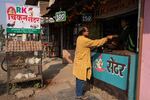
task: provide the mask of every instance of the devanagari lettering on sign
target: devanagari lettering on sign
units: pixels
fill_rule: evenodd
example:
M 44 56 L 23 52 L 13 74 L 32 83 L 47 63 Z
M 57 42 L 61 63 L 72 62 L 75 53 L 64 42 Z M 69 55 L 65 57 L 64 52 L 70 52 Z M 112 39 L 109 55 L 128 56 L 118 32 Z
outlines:
M 117 75 L 121 77 L 123 77 L 123 71 L 125 70 L 126 66 L 127 65 L 123 64 L 113 61 L 115 60 L 111 57 L 111 59 L 107 61 L 108 63 L 108 64 L 107 68 L 108 72 L 112 73 L 113 75 Z

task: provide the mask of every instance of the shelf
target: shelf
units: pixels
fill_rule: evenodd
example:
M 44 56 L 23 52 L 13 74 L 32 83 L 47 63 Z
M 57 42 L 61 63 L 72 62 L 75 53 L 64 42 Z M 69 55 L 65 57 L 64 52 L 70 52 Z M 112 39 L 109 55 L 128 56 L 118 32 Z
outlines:
M 42 54 L 43 52 L 41 42 L 31 41 L 5 41 L 7 42 L 6 47 L 5 53 L 6 59 L 5 57 L 6 63 L 5 61 L 8 70 L 7 71 L 7 90 L 8 88 L 7 92 L 9 93 L 11 91 L 9 87 L 9 84 L 20 83 L 34 81 L 38 80 L 41 81 L 42 87 L 43 85 L 42 68 Z M 37 74 L 35 78 L 34 75 L 30 75 L 29 79 L 25 74 L 27 73 L 28 75 L 28 71 L 32 73 L 33 71 L 36 75 Z M 29 61 L 38 62 L 37 64 L 28 64 L 31 62 Z M 35 59 L 31 60 L 29 59 L 31 58 L 38 58 L 38 60 Z M 24 74 L 19 76 L 18 73 Z M 17 78 L 16 76 L 18 75 L 18 79 L 15 78 Z M 27 78 L 25 78 L 26 76 Z
M 42 66 L 42 64 L 23 65 L 23 64 L 15 65 L 15 64 L 9 64 L 8 66 L 9 66 L 9 68 L 11 70 L 25 69 L 26 67 L 25 66 L 27 66 L 27 68 L 34 67 L 34 66 L 37 66 L 38 67 L 38 66 Z M 28 67 L 28 66 L 30 66 Z
M 15 52 L 13 53 L 17 52 L 15 53 L 20 52 L 42 52 L 42 50 L 35 50 L 25 51 L 21 50 L 23 51 L 19 50 L 21 51 L 17 50 L 19 51 L 5 51 L 6 53 L 10 53 Z
M 9 64 L 7 65 L 11 67 L 14 66 L 38 66 L 42 64 L 38 63 L 40 64 L 30 64 L 21 63 L 17 64 Z
M 41 41 L 6 41 L 6 46 L 4 47 L 6 47 L 5 51 L 8 52 L 18 52 L 33 51 L 42 51 L 42 45 Z
M 42 80 L 42 75 L 37 75 L 36 77 L 27 79 L 26 78 L 17 80 L 14 79 L 9 81 L 9 83 L 13 83 L 11 84 L 15 83 L 19 83 L 32 81 L 37 80 Z

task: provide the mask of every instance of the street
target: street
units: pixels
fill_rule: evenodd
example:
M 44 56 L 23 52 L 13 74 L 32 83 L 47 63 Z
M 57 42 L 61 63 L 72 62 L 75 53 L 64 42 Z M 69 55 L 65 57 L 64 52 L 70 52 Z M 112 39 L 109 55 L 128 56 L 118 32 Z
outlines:
M 33 96 L 29 97 L 26 97 L 25 94 L 20 94 L 25 96 L 20 96 L 11 95 L 7 96 L 6 87 L 6 80 L 7 74 L 1 68 L 0 71 L 0 100 L 18 100 L 18 97 L 20 98 L 19 99 L 28 100 L 75 100 L 75 79 L 73 75 L 72 74 L 72 64 L 62 64 L 62 60 L 59 58 L 45 58 L 43 61 L 43 71 L 44 83 L 44 87 L 40 88 L 27 88 L 27 91 L 31 89 L 32 90 L 34 90 L 34 92 Z M 91 90 L 86 92 L 86 96 L 87 94 L 89 96 L 89 100 L 103 100 L 95 91 L 91 89 Z M 1 54 L 1 61 L 3 56 L 3 54 Z

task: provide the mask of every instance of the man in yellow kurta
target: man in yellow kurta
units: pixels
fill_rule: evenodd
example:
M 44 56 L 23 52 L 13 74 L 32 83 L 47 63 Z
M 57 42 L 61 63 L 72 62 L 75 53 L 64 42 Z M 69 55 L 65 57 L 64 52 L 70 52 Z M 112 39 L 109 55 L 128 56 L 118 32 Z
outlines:
M 95 40 L 92 40 L 88 38 L 89 33 L 87 27 L 83 27 L 79 33 L 78 35 L 79 35 L 77 39 L 76 46 L 75 56 L 73 68 L 73 74 L 76 78 L 76 94 L 77 98 L 81 99 L 85 99 L 88 97 L 84 97 L 83 94 L 84 83 L 88 78 L 90 81 L 91 75 L 91 57 L 90 48 L 92 47 L 96 47 L 101 46 L 109 40 L 107 39 L 111 39 L 114 37 L 112 36 L 108 36 L 104 38 Z

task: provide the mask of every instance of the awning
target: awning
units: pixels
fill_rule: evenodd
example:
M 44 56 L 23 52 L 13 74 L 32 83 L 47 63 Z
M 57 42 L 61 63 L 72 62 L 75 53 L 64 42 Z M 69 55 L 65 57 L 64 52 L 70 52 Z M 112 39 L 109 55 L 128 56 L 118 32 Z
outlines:
M 48 0 L 26 0 L 25 4 L 28 5 L 35 5 L 33 6 L 38 5 L 38 1 L 50 1 Z
M 38 0 L 26 0 L 25 4 L 28 5 L 37 5 L 38 4 Z
M 82 8 L 78 10 L 81 11 L 83 7 L 83 5 L 87 4 L 88 3 L 92 1 L 90 0 L 55 0 L 55 3 L 53 4 L 49 7 L 46 8 L 49 10 L 45 15 L 42 15 L 47 17 L 53 15 L 54 12 L 60 11 L 60 9 L 63 10 L 68 11 L 72 11 L 73 9 Z

